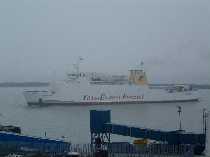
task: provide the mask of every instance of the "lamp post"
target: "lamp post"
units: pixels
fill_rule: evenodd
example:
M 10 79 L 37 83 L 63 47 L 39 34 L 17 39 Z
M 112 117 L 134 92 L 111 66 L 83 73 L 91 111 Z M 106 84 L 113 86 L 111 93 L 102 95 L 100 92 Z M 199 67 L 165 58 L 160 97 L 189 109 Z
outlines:
M 179 131 L 183 130 L 182 129 L 181 118 L 181 114 L 182 110 L 181 106 L 177 106 L 178 108 L 178 112 L 177 110 L 179 117 Z
M 206 134 L 207 130 L 207 123 L 208 113 L 206 108 L 204 108 L 203 111 L 203 133 Z

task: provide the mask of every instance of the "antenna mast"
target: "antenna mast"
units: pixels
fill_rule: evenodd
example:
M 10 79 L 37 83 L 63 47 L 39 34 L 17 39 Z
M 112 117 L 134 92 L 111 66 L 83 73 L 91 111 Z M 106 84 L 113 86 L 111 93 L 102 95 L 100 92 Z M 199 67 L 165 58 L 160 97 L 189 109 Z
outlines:
M 78 79 L 80 72 L 80 64 L 83 59 L 82 57 L 78 57 L 76 64 L 74 64 L 75 70 L 76 68 L 76 74 Z

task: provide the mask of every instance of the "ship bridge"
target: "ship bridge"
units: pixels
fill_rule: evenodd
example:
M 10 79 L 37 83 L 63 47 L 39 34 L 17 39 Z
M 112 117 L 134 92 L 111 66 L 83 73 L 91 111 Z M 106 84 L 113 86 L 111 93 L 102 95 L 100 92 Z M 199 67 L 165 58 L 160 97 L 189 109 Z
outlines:
M 137 85 L 148 85 L 147 76 L 146 78 L 146 73 L 143 66 L 144 66 L 144 64 L 142 61 L 139 66 L 138 64 L 138 66 L 131 69 L 129 71 L 130 75 L 129 73 L 129 79 L 128 77 L 129 82 Z

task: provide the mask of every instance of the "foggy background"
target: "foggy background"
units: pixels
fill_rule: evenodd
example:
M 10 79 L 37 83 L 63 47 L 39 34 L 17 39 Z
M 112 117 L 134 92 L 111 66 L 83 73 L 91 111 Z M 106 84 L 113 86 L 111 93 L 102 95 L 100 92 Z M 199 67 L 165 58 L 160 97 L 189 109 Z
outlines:
M 148 78 L 151 83 L 210 83 L 210 0 L 103 0 L 64 0 L 60 1 L 56 0 L 1 0 L 0 6 L 0 82 L 9 81 L 48 81 L 54 79 L 63 79 L 66 72 L 70 71 L 73 64 L 80 55 L 85 59 L 81 65 L 81 70 L 90 72 L 94 71 L 119 74 L 127 74 L 128 69 L 143 61 L 148 74 Z

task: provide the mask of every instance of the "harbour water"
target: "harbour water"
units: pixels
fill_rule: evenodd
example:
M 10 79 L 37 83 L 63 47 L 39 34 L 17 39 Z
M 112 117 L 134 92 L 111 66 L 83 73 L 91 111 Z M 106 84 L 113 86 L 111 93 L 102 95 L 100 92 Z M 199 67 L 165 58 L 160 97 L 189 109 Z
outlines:
M 112 121 L 118 123 L 165 130 L 176 130 L 179 126 L 179 120 L 177 110 L 177 106 L 182 106 L 182 111 L 181 115 L 182 121 L 182 128 L 190 132 L 202 132 L 202 112 L 203 108 L 207 108 L 208 112 L 210 109 L 210 98 L 209 100 L 210 90 L 199 90 L 200 100 L 199 102 L 176 103 L 162 104 L 133 104 L 115 105 L 85 106 L 59 106 L 37 107 L 31 107 L 27 105 L 22 94 L 24 88 L 0 88 L 0 124 L 20 126 L 24 134 L 36 136 L 46 136 L 51 138 L 64 139 L 73 143 L 90 143 L 89 118 L 89 111 L 93 109 L 102 110 L 111 110 L 112 114 Z M 112 141 L 125 141 L 132 142 L 132 138 L 112 135 Z M 207 139 L 210 142 L 210 130 Z M 210 146 L 207 146 L 207 151 L 210 150 Z

